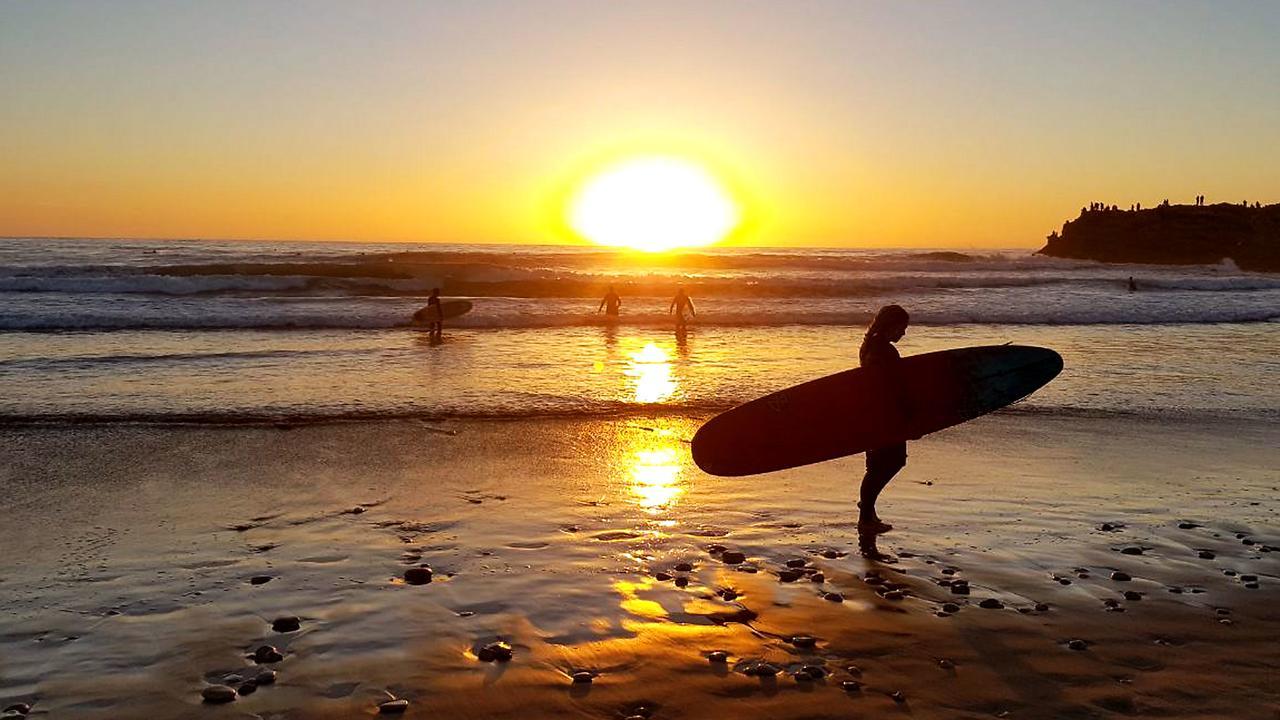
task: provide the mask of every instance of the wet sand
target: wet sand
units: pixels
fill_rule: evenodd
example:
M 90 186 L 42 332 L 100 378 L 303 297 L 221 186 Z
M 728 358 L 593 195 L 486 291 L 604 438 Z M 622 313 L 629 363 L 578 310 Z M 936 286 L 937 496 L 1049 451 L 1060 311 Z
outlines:
M 985 418 L 912 444 L 910 464 L 882 499 L 882 515 L 898 527 L 879 541 L 880 559 L 860 555 L 852 503 L 861 457 L 750 479 L 709 478 L 692 467 L 685 444 L 700 418 L 364 423 L 296 427 L 92 426 L 0 429 L 0 704 L 32 702 L 31 718 L 344 718 L 370 716 L 391 696 L 409 700 L 406 717 L 1103 718 L 1124 716 L 1270 718 L 1280 717 L 1280 498 L 1275 426 L 1245 421 L 1181 423 L 1122 418 L 1075 418 L 1014 413 Z M 202 690 L 232 674 L 250 678 L 261 666 L 277 670 L 278 682 L 220 707 L 201 703 Z M 481 661 L 480 648 L 498 640 L 513 647 L 510 661 Z M 247 657 L 263 644 L 278 647 L 284 659 L 260 666 Z M 430 584 L 404 583 L 407 568 L 431 567 Z M 276 633 L 272 619 L 297 615 L 301 629 Z M 583 670 L 593 682 L 571 682 Z

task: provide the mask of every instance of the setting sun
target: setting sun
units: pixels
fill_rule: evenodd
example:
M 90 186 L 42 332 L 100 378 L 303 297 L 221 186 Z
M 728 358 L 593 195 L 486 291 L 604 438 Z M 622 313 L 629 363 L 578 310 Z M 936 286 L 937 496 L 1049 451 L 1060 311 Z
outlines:
M 718 181 L 708 171 L 686 160 L 670 157 L 649 157 L 624 161 L 608 168 L 590 178 L 574 197 L 569 208 L 569 224 L 580 235 L 598 244 L 654 252 L 684 247 L 706 246 L 722 240 L 739 222 L 738 207 Z

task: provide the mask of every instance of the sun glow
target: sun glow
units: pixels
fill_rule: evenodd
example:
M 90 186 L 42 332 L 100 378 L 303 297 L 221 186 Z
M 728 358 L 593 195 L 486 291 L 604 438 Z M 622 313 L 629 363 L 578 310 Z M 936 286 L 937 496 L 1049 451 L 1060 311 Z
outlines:
M 712 174 L 696 164 L 675 157 L 646 157 L 624 161 L 608 168 L 589 179 L 572 199 L 568 212 L 570 226 L 580 235 L 598 244 L 654 252 L 677 248 L 706 246 L 721 240 L 740 223 L 739 207 Z

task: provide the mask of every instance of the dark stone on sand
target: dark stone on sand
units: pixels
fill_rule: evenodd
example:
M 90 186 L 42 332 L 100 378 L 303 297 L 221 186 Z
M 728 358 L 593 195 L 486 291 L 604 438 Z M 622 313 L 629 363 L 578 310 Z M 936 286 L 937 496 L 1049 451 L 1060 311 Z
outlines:
M 1107 598 L 1103 600 L 1103 604 L 1108 607 L 1115 607 L 1119 605 L 1119 601 L 1113 598 Z
M 718 650 L 707 653 L 708 662 L 720 664 L 727 663 L 729 656 L 729 652 Z
M 1168 592 L 1176 594 L 1182 594 L 1184 591 L 1182 587 L 1176 586 L 1171 586 L 1168 588 Z
M 273 685 L 277 681 L 278 675 L 276 671 L 271 669 L 261 669 L 253 680 L 258 686 L 267 685 Z
M 842 552 L 832 549 L 828 549 L 821 552 L 822 556 L 829 559 L 836 559 L 843 556 Z
M 721 553 L 721 561 L 727 564 L 736 564 L 744 562 L 746 558 L 744 553 L 738 551 L 726 550 Z
M 412 585 L 424 585 L 432 582 L 433 573 L 430 567 L 423 566 L 408 568 L 403 575 L 405 582 Z
M 264 645 L 257 648 L 252 656 L 255 662 L 262 664 L 276 663 L 281 662 L 284 658 L 283 654 L 274 646 Z
M 718 593 L 725 601 L 732 601 L 741 596 L 738 591 L 732 588 L 723 588 L 718 591 Z
M 693 568 L 692 564 L 685 562 L 675 564 L 674 569 L 678 572 L 691 572 Z
M 1225 576 L 1233 576 L 1237 575 L 1236 571 L 1228 569 L 1222 571 Z
M 572 673 L 571 677 L 573 684 L 589 684 L 593 682 L 595 676 L 592 672 L 583 670 L 585 671 L 579 671 Z
M 842 681 L 841 684 L 842 689 L 846 692 L 859 692 L 862 688 L 862 684 L 860 681 L 851 679 Z
M 706 547 L 707 552 L 713 555 L 720 554 L 726 551 L 728 549 L 724 546 L 719 544 L 711 544 Z
M 1100 531 L 1108 532 L 1112 532 L 1118 530 L 1123 527 L 1123 524 L 1117 523 L 1104 522 L 1097 526 Z
M 968 583 L 959 582 L 953 582 L 950 587 L 951 594 L 964 595 L 970 595 L 970 590 Z
M 3 712 L 14 712 L 23 715 L 29 714 L 31 710 L 31 705 L 26 703 L 16 703 L 5 707 Z
M 237 691 L 240 696 L 246 696 L 254 693 L 258 688 L 257 683 L 251 680 L 243 683 L 238 687 Z
M 261 585 L 269 582 L 274 578 L 271 576 L 252 576 L 249 581 L 251 585 Z
M 658 571 L 660 572 L 655 573 L 654 578 L 659 581 L 663 582 L 671 580 L 673 576 L 665 572 Z
M 826 670 L 823 666 L 815 664 L 805 664 L 800 667 L 796 673 L 806 675 L 809 680 L 819 680 L 825 678 L 827 674 Z
M 687 587 L 689 583 L 689 578 L 686 576 L 680 576 L 675 578 L 674 583 L 675 587 L 683 588 Z
M 1130 575 L 1122 571 L 1115 571 L 1110 575 L 1111 580 L 1119 582 L 1125 582 L 1133 580 Z
M 906 702 L 906 697 L 904 693 L 900 691 L 895 691 L 889 695 L 895 702 L 901 704 Z
M 810 581 L 816 583 L 821 583 L 825 582 L 825 576 L 822 572 L 817 572 L 810 575 Z
M 1038 612 L 1045 612 L 1049 610 L 1050 606 L 1045 603 L 1037 603 L 1033 608 Z
M 1243 582 L 1258 582 L 1258 576 L 1254 574 L 1243 574 L 1238 577 Z
M 845 667 L 845 672 L 855 677 L 862 677 L 862 669 L 858 666 L 854 665 L 850 665 Z
M 953 661 L 943 658 L 938 661 L 939 667 L 943 669 L 954 669 L 955 665 Z
M 1119 552 L 1123 554 L 1130 555 L 1141 555 L 1144 553 L 1144 549 L 1140 547 L 1136 546 L 1128 546 L 1121 548 Z
M 202 693 L 203 702 L 211 704 L 222 704 L 234 701 L 237 697 L 236 692 L 233 688 L 225 685 L 214 685 L 203 688 Z
M 831 602 L 840 603 L 844 602 L 844 597 L 840 593 L 834 592 L 828 592 L 823 595 L 824 599 Z
M 1207 550 L 1201 550 L 1197 552 L 1200 559 L 1215 559 L 1216 557 L 1215 553 L 1211 551 Z
M 804 573 L 799 570 L 793 569 L 785 569 L 779 571 L 778 576 L 780 581 L 786 583 L 794 582 L 802 577 Z
M 300 630 L 300 619 L 295 616 L 281 616 L 273 620 L 272 625 L 273 631 L 281 633 L 294 632 Z
M 1249 538 L 1246 538 L 1242 540 L 1242 544 L 1246 545 L 1247 546 L 1251 546 L 1255 544 L 1255 541 Z
M 882 597 L 887 600 L 895 601 L 899 601 L 905 598 L 905 594 L 902 590 L 892 589 L 894 590 L 889 590 L 883 593 Z
M 1178 529 L 1195 529 L 1201 526 L 1197 524 L 1192 522 L 1183 521 L 1178 524 Z
M 987 609 L 1002 609 L 1004 606 L 1000 600 L 993 598 L 988 598 L 983 600 L 979 603 L 979 607 Z
M 807 562 L 803 559 L 800 559 L 791 559 L 786 561 L 785 565 L 790 568 L 802 568 L 806 566 Z
M 941 571 L 942 574 L 947 575 L 954 575 L 956 571 L 954 568 L 943 568 Z
M 1244 582 L 1244 588 L 1253 590 L 1255 589 L 1259 589 L 1260 586 L 1258 582 Z
M 797 635 L 791 637 L 788 642 L 792 645 L 799 648 L 812 648 L 816 646 L 816 638 L 806 635 Z
M 747 664 L 742 670 L 745 675 L 757 677 L 772 677 L 777 675 L 781 672 L 781 668 L 768 662 L 760 661 L 756 661 Z
M 1086 641 L 1079 639 L 1071 639 L 1065 644 L 1070 650 L 1082 651 L 1088 649 L 1088 644 Z
M 405 699 L 395 699 L 383 702 L 378 705 L 378 713 L 385 715 L 397 715 L 405 713 L 409 706 L 409 701 Z
M 228 674 L 222 678 L 222 684 L 233 686 L 238 684 L 244 681 L 244 678 L 238 674 Z
M 950 613 L 954 613 L 959 612 L 960 606 L 954 603 L 944 603 L 941 609 L 945 612 Z
M 513 650 L 511 645 L 503 641 L 495 641 L 482 646 L 477 652 L 477 658 L 482 661 L 489 662 L 499 661 L 504 662 L 511 660 L 513 656 Z

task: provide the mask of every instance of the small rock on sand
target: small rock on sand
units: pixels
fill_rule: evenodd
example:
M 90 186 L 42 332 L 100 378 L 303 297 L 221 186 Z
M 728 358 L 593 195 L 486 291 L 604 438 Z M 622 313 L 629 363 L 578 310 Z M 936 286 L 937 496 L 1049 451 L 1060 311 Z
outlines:
M 779 667 L 768 662 L 759 661 L 749 663 L 742 668 L 742 672 L 748 676 L 761 677 L 774 677 L 782 671 Z
M 423 585 L 432 582 L 433 572 L 429 566 L 420 566 L 406 569 L 403 576 L 406 583 L 413 585 Z
M 858 666 L 854 665 L 850 665 L 845 668 L 845 671 L 852 676 L 857 677 L 861 677 L 862 673 L 862 669 Z
M 583 670 L 572 673 L 571 677 L 573 684 L 589 684 L 593 682 L 595 676 L 592 672 Z
M 841 603 L 844 601 L 844 597 L 840 593 L 834 592 L 828 592 L 823 595 L 823 598 L 828 601 L 837 603 Z
M 800 648 L 812 648 L 816 646 L 817 641 L 814 637 L 807 635 L 795 635 L 790 638 L 788 642 L 794 646 Z
M 395 699 L 383 702 L 378 705 L 378 713 L 385 715 L 397 715 L 405 713 L 409 706 L 409 701 L 405 699 Z
M 1065 644 L 1070 650 L 1082 651 L 1088 649 L 1088 643 L 1081 639 L 1071 639 Z
M 236 691 L 231 687 L 224 685 L 213 685 L 207 687 L 202 690 L 202 697 L 204 702 L 212 704 L 221 704 L 230 702 L 236 699 Z
M 895 601 L 899 601 L 905 598 L 905 594 L 902 590 L 892 589 L 883 593 L 882 597 L 887 600 Z M 967 587 L 966 589 L 966 595 L 967 593 Z
M 726 550 L 721 553 L 721 561 L 727 564 L 736 564 L 744 562 L 746 558 L 744 553 L 738 551 Z
M 862 684 L 860 681 L 851 679 L 842 681 L 841 686 L 844 691 L 849 692 L 859 692 L 862 688 Z
M 674 583 L 676 587 L 684 588 L 688 586 L 689 582 L 689 578 L 686 576 L 680 576 L 675 578 Z
M 958 581 L 952 583 L 950 587 L 951 594 L 964 595 L 970 595 L 970 589 L 968 584 L 963 582 Z
M 264 645 L 257 648 L 252 656 L 255 661 L 261 664 L 276 663 L 281 662 L 284 658 L 283 654 L 274 646 Z
M 278 675 L 276 671 L 271 669 L 263 669 L 254 677 L 254 682 L 258 685 L 272 685 L 277 681 Z
M 1035 610 L 1038 612 L 1047 612 L 1050 608 L 1049 604 L 1044 603 L 1037 603 L 1035 606 Z
M 1127 546 L 1120 549 L 1120 553 L 1128 555 L 1141 555 L 1144 553 L 1144 549 L 1138 546 Z
M 1216 557 L 1215 553 L 1209 550 L 1201 550 L 1197 552 L 1200 559 L 1215 559 Z
M 243 683 L 237 689 L 238 694 L 242 696 L 246 696 L 254 693 L 258 688 L 257 683 L 251 680 Z
M 939 667 L 943 669 L 954 669 L 955 666 L 953 661 L 943 658 L 938 661 Z
M 261 576 L 254 576 L 250 578 L 250 585 L 260 585 L 265 584 L 269 582 L 273 579 L 272 576 L 259 575 Z
M 900 691 L 894 691 L 890 696 L 895 702 L 901 704 L 906 702 L 906 697 L 904 693 Z
M 825 582 L 825 575 L 820 572 L 816 572 L 810 575 L 810 581 L 816 583 L 821 583 Z
M 727 663 L 729 656 L 728 652 L 720 650 L 708 652 L 707 655 L 708 662 L 720 664 Z
M 26 703 L 16 703 L 5 707 L 3 712 L 8 713 L 12 712 L 21 715 L 27 715 L 31 710 L 31 705 Z
M 778 574 L 779 581 L 786 583 L 794 582 L 803 576 L 803 572 L 797 569 L 787 568 L 779 571 Z
M 1000 609 L 1004 607 L 1000 600 L 993 598 L 988 598 L 983 600 L 979 603 L 979 607 L 987 609 Z
M 511 660 L 513 656 L 513 650 L 511 645 L 502 641 L 496 641 L 487 644 L 480 648 L 477 653 L 477 658 L 482 661 L 489 662 L 499 661 L 504 662 Z
M 1243 574 L 1238 577 L 1243 582 L 1258 582 L 1258 576 L 1254 574 Z
M 805 567 L 807 563 L 804 559 L 797 558 L 795 559 L 790 559 L 786 561 L 785 565 L 790 568 L 801 568 Z
M 660 571 L 655 573 L 654 578 L 658 581 L 663 582 L 671 580 L 674 577 L 670 574 L 665 572 Z
M 954 603 L 944 603 L 941 609 L 945 612 L 950 613 L 954 613 L 959 612 L 960 606 Z
M 797 674 L 803 674 L 810 680 L 819 680 L 827 676 L 827 671 L 823 666 L 815 664 L 804 664 L 797 670 Z
M 1128 574 L 1122 571 L 1115 571 L 1110 575 L 1111 580 L 1119 582 L 1127 582 L 1132 580 L 1132 577 Z
M 273 631 L 281 633 L 294 632 L 300 630 L 300 619 L 295 616 L 282 616 L 274 619 L 272 623 L 272 627 Z
M 675 565 L 674 568 L 677 572 L 691 572 L 693 568 L 692 564 L 686 562 L 682 562 Z
M 1126 600 L 1133 601 L 1138 601 L 1142 600 L 1142 595 L 1139 591 L 1128 590 L 1130 591 L 1125 591 L 1124 596 Z

